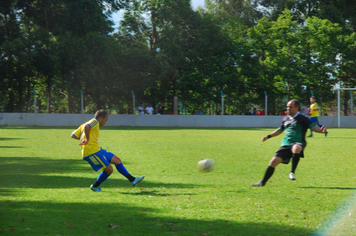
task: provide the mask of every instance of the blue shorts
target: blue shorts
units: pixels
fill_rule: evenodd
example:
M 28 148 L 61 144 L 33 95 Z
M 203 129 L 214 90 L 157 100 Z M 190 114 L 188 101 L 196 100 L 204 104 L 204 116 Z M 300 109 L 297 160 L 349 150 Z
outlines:
M 91 166 L 95 171 L 103 170 L 104 169 L 111 164 L 109 163 L 114 155 L 114 154 L 103 149 L 101 149 L 101 150 L 91 155 L 84 157 L 83 160 L 86 160 Z
M 320 127 L 322 127 L 322 126 L 319 122 L 319 121 L 318 117 L 310 117 L 310 121 L 316 124 Z

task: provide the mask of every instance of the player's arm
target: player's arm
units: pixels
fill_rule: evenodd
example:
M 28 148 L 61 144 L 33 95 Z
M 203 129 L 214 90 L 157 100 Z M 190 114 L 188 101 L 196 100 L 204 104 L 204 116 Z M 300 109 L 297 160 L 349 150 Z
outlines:
M 263 142 L 270 138 L 277 136 L 283 132 L 283 130 L 282 132 L 279 128 L 277 129 L 270 134 L 262 138 L 262 140 Z
M 78 127 L 76 130 L 71 133 L 71 138 L 78 140 L 80 139 L 81 130 L 80 132 L 81 128 L 82 127 Z
M 84 129 L 85 139 L 84 139 L 79 143 L 80 147 L 81 145 L 85 145 L 89 142 L 90 136 L 90 129 L 91 129 L 89 125 L 90 124 L 85 124 Z
M 327 132 L 327 128 L 324 126 L 320 127 L 316 124 L 312 127 L 311 128 L 312 130 L 319 133 L 323 133 Z
M 76 136 L 72 133 L 71 136 L 71 138 L 79 140 L 80 138 Z

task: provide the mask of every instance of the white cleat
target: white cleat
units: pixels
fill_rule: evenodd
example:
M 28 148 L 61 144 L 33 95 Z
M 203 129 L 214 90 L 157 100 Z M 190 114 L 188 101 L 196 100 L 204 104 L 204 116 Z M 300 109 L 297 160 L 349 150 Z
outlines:
M 289 179 L 292 180 L 296 180 L 295 174 L 291 172 L 289 175 Z

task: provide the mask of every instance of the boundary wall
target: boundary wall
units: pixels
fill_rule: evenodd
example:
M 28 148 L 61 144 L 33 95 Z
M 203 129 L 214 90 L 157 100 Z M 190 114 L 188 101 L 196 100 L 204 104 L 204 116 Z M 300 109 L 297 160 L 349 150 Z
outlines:
M 259 128 L 277 128 L 280 124 L 283 116 L 247 116 L 239 115 L 235 116 L 231 115 L 220 116 L 200 115 L 122 115 L 111 114 L 107 123 L 107 126 L 122 126 L 145 127 L 225 127 L 246 128 L 250 128 L 254 127 Z M 72 126 L 76 127 L 92 118 L 94 114 L 59 114 L 53 113 L 49 114 L 41 113 L 0 113 L 0 126 Z M 319 116 L 319 121 L 327 127 L 332 128 L 338 127 L 338 116 Z M 356 116 L 341 116 L 341 128 L 356 128 Z

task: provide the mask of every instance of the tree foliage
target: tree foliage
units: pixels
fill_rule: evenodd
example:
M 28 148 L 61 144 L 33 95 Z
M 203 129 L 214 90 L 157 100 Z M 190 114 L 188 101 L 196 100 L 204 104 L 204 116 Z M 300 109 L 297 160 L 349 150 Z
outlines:
M 356 4 L 349 0 L 337 1 L 249 0 L 206 0 L 206 7 L 194 11 L 189 0 L 176 1 L 170 0 L 98 0 L 94 1 L 86 0 L 71 1 L 67 0 L 5 0 L 0 2 L 0 71 L 2 76 L 0 80 L 0 110 L 6 112 L 32 112 L 35 91 L 37 102 L 36 111 L 44 112 L 81 113 L 81 94 L 84 94 L 85 112 L 92 112 L 101 107 L 119 113 L 133 113 L 132 95 L 140 102 L 156 104 L 163 102 L 172 110 L 173 97 L 177 96 L 187 113 L 191 113 L 200 108 L 213 114 L 222 109 L 220 105 L 221 93 L 225 95 L 225 110 L 229 113 L 235 111 L 242 112 L 253 107 L 263 107 L 265 92 L 269 97 L 269 110 L 273 115 L 283 108 L 286 99 L 297 98 L 306 103 L 312 91 L 324 104 L 333 99 L 332 90 L 335 86 L 354 88 L 356 75 L 355 65 L 356 59 Z M 111 13 L 126 9 L 119 26 L 116 30 L 110 18 Z M 345 95 L 345 108 L 349 98 Z

